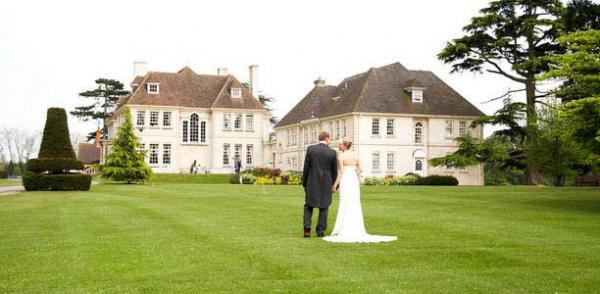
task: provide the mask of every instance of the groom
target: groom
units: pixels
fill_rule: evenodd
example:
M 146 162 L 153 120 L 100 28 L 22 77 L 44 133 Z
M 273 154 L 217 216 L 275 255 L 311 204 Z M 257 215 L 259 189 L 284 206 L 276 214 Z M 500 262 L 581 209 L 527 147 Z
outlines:
M 305 191 L 304 220 L 304 237 L 310 237 L 313 209 L 318 207 L 319 211 L 318 223 L 316 230 L 318 236 L 323 238 L 327 225 L 327 220 L 328 210 L 332 200 L 332 187 L 337 175 L 337 155 L 335 151 L 327 146 L 331 143 L 331 136 L 326 132 L 322 132 L 319 136 L 319 144 L 309 146 L 306 153 L 304 164 L 302 181 Z

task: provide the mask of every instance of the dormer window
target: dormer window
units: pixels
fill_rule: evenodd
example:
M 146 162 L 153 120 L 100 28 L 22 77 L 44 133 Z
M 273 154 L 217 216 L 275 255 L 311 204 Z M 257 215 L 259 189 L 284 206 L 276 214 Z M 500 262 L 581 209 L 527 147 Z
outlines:
M 159 83 L 148 83 L 147 86 L 147 92 L 150 94 L 159 94 Z
M 411 93 L 412 95 L 412 102 L 415 103 L 422 103 L 423 101 L 423 90 L 421 89 L 413 89 Z
M 233 88 L 233 86 L 230 90 L 231 96 L 231 98 L 242 98 L 242 89 L 240 88 Z

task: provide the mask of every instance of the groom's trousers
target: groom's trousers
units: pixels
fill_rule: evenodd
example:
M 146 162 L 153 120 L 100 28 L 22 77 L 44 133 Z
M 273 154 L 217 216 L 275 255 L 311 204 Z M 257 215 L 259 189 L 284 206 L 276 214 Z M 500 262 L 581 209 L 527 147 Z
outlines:
M 316 229 L 317 234 L 325 233 L 327 227 L 328 209 L 330 208 L 326 207 L 328 208 L 319 208 L 319 212 L 318 223 Z M 310 230 L 311 228 L 313 211 L 314 207 L 307 205 L 309 204 L 305 204 L 304 207 L 304 230 Z

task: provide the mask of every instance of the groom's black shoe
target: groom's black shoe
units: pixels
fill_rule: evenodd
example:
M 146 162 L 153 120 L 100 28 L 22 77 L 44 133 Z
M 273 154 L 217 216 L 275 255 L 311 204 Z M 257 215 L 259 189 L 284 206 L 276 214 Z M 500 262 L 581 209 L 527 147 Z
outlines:
M 306 238 L 311 237 L 311 235 L 310 230 L 305 230 L 304 233 L 304 237 Z
M 319 237 L 323 237 L 326 235 L 323 233 L 317 233 L 317 236 Z

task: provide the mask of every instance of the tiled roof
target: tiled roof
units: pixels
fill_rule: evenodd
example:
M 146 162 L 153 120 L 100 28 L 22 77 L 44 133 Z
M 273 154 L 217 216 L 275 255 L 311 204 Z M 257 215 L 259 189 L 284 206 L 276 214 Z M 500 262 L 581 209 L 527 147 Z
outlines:
M 386 66 L 370 69 L 366 72 L 349 77 L 336 86 L 316 86 L 278 123 L 276 127 L 294 124 L 311 117 L 312 112 L 316 118 L 327 117 L 354 112 L 432 115 L 467 116 L 480 116 L 484 114 L 430 71 L 422 71 L 408 70 L 398 62 Z M 423 92 L 423 103 L 413 103 L 410 93 L 406 89 L 412 87 L 425 88 Z
M 176 73 L 158 72 L 149 72 L 143 77 L 136 77 L 132 84 L 138 85 L 130 95 L 119 100 L 119 107 L 125 104 L 142 105 L 149 105 L 172 106 L 200 108 L 226 108 L 249 109 L 264 109 L 259 100 L 252 96 L 251 92 L 245 87 L 232 75 L 223 76 L 211 75 L 200 75 L 196 73 L 188 67 L 185 67 Z M 150 83 L 155 83 L 159 84 L 159 94 L 148 94 L 146 85 Z M 242 88 L 242 98 L 231 98 L 230 93 L 230 87 Z
M 78 159 L 82 161 L 86 164 L 90 164 L 99 163 L 100 161 L 101 151 L 101 147 L 96 146 L 96 144 L 92 143 L 79 143 L 78 146 L 78 156 L 77 154 Z

